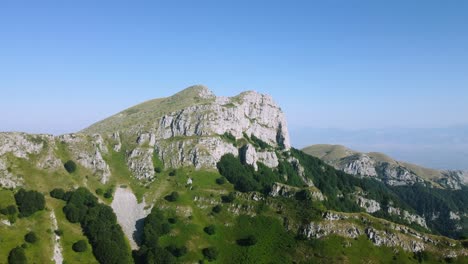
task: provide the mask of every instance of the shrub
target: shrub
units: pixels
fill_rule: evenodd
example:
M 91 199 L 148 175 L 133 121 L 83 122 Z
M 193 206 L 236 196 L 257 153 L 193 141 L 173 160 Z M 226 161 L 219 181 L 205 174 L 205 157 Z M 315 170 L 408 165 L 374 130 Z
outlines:
M 42 210 L 45 208 L 45 200 L 44 195 L 36 191 L 30 190 L 32 191 L 25 191 L 24 189 L 20 189 L 14 196 L 15 196 L 15 200 L 19 210 L 21 218 L 22 217 L 26 217 L 31 215 L 37 211 Z
M 76 171 L 77 167 L 76 163 L 74 161 L 70 160 L 68 160 L 68 161 L 64 163 L 64 167 L 65 169 L 68 173 L 72 173 Z
M 219 205 L 217 205 L 213 207 L 212 211 L 215 213 L 220 213 L 222 211 L 222 207 Z
M 2 208 L 0 211 L 1 214 L 5 215 L 9 215 L 9 216 L 13 215 L 17 213 L 17 210 L 15 205 L 10 205 L 5 208 Z
M 72 245 L 72 249 L 76 252 L 83 252 L 87 250 L 87 244 L 85 240 L 80 240 L 76 242 Z
M 175 191 L 173 192 L 169 195 L 165 197 L 166 200 L 170 202 L 174 202 L 178 200 L 179 199 L 179 195 L 177 191 L 176 193 Z
M 58 236 L 62 236 L 63 234 L 63 230 L 59 229 L 55 230 L 54 229 L 54 233 Z
M 218 255 L 218 250 L 214 247 L 203 248 L 202 252 L 205 258 L 209 260 L 209 261 L 213 261 L 217 259 Z
M 225 195 L 221 196 L 222 202 L 225 203 L 232 203 L 235 199 L 236 197 L 234 192 L 231 192 L 227 195 Z
M 172 170 L 169 172 L 169 176 L 176 176 L 176 170 Z
M 168 218 L 168 222 L 171 224 L 175 224 L 177 222 L 177 218 L 173 217 L 172 218 Z
M 238 245 L 243 246 L 252 246 L 256 244 L 257 242 L 256 236 L 250 235 L 245 238 L 240 239 L 236 241 Z
M 106 199 L 112 198 L 113 190 L 113 188 L 108 188 L 110 189 L 107 189 L 103 196 L 105 197 L 103 198 L 108 198 Z
M 178 247 L 177 247 L 173 245 L 169 245 L 169 246 L 165 248 L 166 250 L 170 252 L 173 256 L 178 257 L 184 256 L 187 252 L 188 251 L 186 246 Z
M 216 183 L 219 185 L 221 185 L 225 184 L 226 180 L 224 177 L 221 177 L 216 179 Z
M 95 191 L 96 194 L 98 195 L 102 195 L 104 193 L 103 189 L 99 188 L 98 187 Z
M 8 258 L 8 263 L 11 264 L 26 264 L 27 262 L 27 261 L 24 250 L 22 247 L 16 247 L 10 251 Z
M 211 235 L 215 234 L 215 227 L 214 225 L 211 225 L 207 226 L 203 229 L 205 233 L 209 234 L 207 235 Z
M 155 166 L 154 171 L 159 174 L 160 173 L 162 172 L 162 168 L 160 167 L 156 167 Z
M 38 238 L 36 234 L 35 233 L 31 231 L 32 232 L 27 233 L 24 238 L 26 242 L 33 244 L 37 242 Z
M 65 191 L 63 189 L 59 188 L 57 188 L 53 189 L 50 193 L 50 196 L 57 199 L 63 199 L 65 195 Z

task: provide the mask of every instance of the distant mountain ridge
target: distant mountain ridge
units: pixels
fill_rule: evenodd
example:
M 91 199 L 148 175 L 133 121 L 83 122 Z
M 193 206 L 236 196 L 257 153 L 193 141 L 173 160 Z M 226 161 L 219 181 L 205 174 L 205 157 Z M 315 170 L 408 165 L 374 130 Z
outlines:
M 372 177 L 380 179 L 390 185 L 412 185 L 418 182 L 422 183 L 427 182 L 436 186 L 452 189 L 460 189 L 462 185 L 468 185 L 468 172 L 457 170 L 438 170 L 426 168 L 413 164 L 396 160 L 382 153 L 375 152 L 363 153 L 355 151 L 340 145 L 318 144 L 303 148 L 303 151 L 308 154 L 319 158 L 338 169 L 353 175 Z

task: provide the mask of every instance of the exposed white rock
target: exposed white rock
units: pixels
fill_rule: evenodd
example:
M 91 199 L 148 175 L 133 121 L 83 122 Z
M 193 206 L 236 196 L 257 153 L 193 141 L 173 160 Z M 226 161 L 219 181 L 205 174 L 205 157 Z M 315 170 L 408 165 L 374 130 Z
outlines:
M 24 181 L 21 177 L 17 176 L 10 172 L 10 171 L 7 164 L 5 160 L 0 159 L 0 187 L 9 188 L 15 188 L 20 186 L 23 185 Z
M 141 238 L 143 224 L 142 220 L 151 212 L 151 208 L 145 209 L 146 205 L 144 201 L 139 204 L 136 197 L 129 188 L 118 188 L 115 192 L 113 202 L 112 200 L 111 206 L 117 216 L 117 220 L 129 240 L 132 249 L 138 249 L 138 244 Z
M 101 136 L 96 134 L 90 138 L 84 135 L 78 134 L 68 134 L 66 135 L 59 136 L 59 140 L 66 144 L 72 155 L 75 160 L 81 165 L 86 168 L 90 170 L 98 176 L 100 176 L 101 183 L 106 183 L 111 175 L 110 169 L 108 165 L 103 158 L 101 152 L 107 153 L 108 151 Z
M 117 143 L 114 145 L 113 150 L 116 152 L 120 152 L 122 145 L 120 138 L 120 133 L 118 132 L 114 132 L 112 135 L 112 137 Z
M 131 151 L 128 156 L 127 161 L 128 166 L 130 170 L 137 179 L 150 179 L 154 178 L 155 173 L 154 169 L 153 160 L 153 155 L 154 149 L 150 148 L 140 148 L 140 147 Z
M 299 160 L 294 157 L 290 157 L 287 161 L 293 166 L 296 171 L 298 175 L 306 185 L 310 187 L 314 186 L 313 181 L 305 176 L 305 172 L 304 167 L 300 164 Z
M 358 195 L 356 197 L 356 201 L 358 205 L 362 208 L 364 208 L 367 213 L 373 213 L 378 211 L 382 209 L 381 208 L 380 203 L 372 199 L 368 199 Z
M 44 137 L 48 137 L 45 135 L 29 135 L 25 133 L 0 133 L 0 157 L 8 153 L 9 153 L 15 156 L 15 157 L 27 159 L 30 154 L 39 154 L 42 150 L 44 146 Z
M 227 143 L 218 136 L 212 137 L 204 137 L 192 138 L 170 141 L 163 140 L 156 143 L 155 150 L 158 156 L 164 163 L 166 167 L 171 167 L 194 166 L 198 169 L 203 168 L 216 168 L 216 165 L 224 154 L 230 153 L 236 156 L 238 155 L 238 149 L 231 144 Z
M 290 198 L 295 196 L 298 192 L 302 191 L 303 189 L 284 184 L 280 183 L 274 183 L 269 194 L 270 196 L 275 197 L 281 196 Z M 325 198 L 321 192 L 321 191 L 314 187 L 308 187 L 310 188 L 306 189 L 310 194 L 313 200 L 323 201 Z
M 452 220 L 460 220 L 461 218 L 459 213 L 458 212 L 454 212 L 450 211 L 449 214 L 449 218 Z
M 342 165 L 344 166 L 344 172 L 354 175 L 358 175 L 374 177 L 378 175 L 375 169 L 375 165 L 373 160 L 368 156 L 365 154 L 358 154 L 348 158 L 346 163 Z
M 53 256 L 52 260 L 56 263 L 54 264 L 62 264 L 63 262 L 62 248 L 60 244 L 60 236 L 58 235 L 54 232 L 54 237 L 53 235 L 54 241 L 54 245 Z M 54 230 L 58 230 L 58 226 L 55 214 L 53 210 L 52 210 L 50 214 L 50 216 L 52 224 L 52 229 Z
M 262 163 L 268 167 L 272 168 L 276 168 L 279 164 L 278 158 L 275 152 L 271 151 L 257 151 L 253 145 L 249 144 L 246 144 L 241 150 L 241 157 L 242 159 L 245 163 L 253 166 L 255 170 L 259 170 L 258 169 L 257 161 Z

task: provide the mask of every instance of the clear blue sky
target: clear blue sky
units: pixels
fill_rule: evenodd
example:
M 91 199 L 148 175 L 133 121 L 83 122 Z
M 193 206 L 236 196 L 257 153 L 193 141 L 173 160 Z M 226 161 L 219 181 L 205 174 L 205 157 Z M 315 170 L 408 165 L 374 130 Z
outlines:
M 77 131 L 96 121 L 144 100 L 170 95 L 192 84 L 205 84 L 219 95 L 234 95 L 244 90 L 254 90 L 271 94 L 286 112 L 291 129 L 332 127 L 345 129 L 439 127 L 468 124 L 468 1 L 226 1 L 25 1 L 16 0 L 0 2 L 0 131 L 18 131 L 60 133 Z

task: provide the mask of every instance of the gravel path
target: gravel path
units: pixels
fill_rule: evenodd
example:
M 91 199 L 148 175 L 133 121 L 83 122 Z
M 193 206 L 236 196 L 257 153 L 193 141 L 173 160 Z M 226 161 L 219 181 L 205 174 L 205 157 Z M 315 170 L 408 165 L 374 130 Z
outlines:
M 147 204 L 143 201 L 142 203 L 138 204 L 136 196 L 132 192 L 129 188 L 118 188 L 115 193 L 113 201 L 111 205 L 117 217 L 118 222 L 121 226 L 125 234 L 129 240 L 131 245 L 132 249 L 139 249 L 137 244 L 141 236 L 141 228 L 137 228 L 137 224 L 139 227 L 142 225 L 142 221 L 138 221 L 146 217 L 150 213 L 151 209 L 145 210 L 144 209 Z
M 62 264 L 63 262 L 62 247 L 61 249 L 60 242 L 60 236 L 59 236 L 54 232 L 54 249 L 53 260 L 55 263 L 56 264 Z M 58 228 L 58 226 L 55 214 L 53 210 L 52 210 L 50 214 L 50 217 L 52 221 L 52 228 L 55 232 Z

